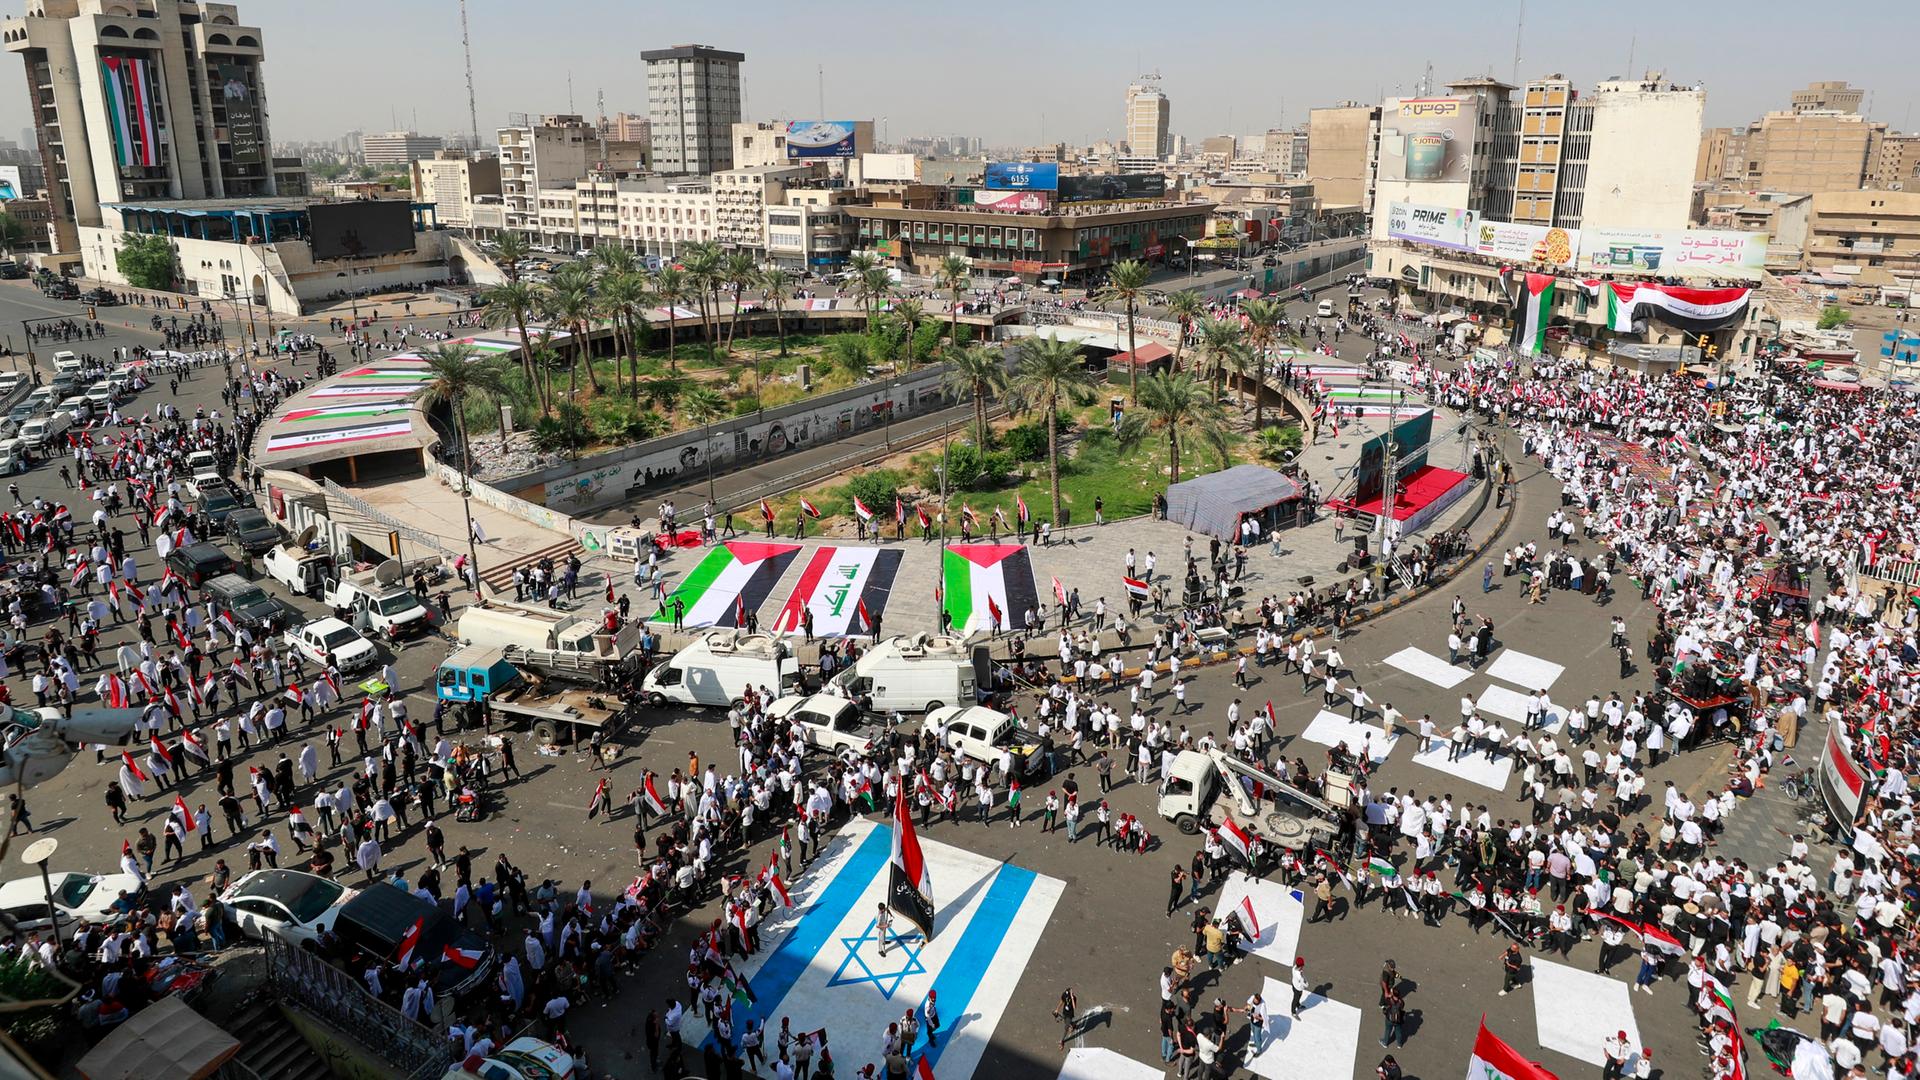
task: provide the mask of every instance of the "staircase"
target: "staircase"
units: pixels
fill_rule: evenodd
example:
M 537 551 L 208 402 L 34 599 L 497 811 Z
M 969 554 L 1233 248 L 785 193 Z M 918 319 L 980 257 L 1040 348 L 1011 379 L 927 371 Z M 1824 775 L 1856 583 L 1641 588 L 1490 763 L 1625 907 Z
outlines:
M 326 1080 L 330 1075 L 326 1062 L 303 1038 L 277 1007 L 269 1003 L 254 1006 L 227 1025 L 230 1030 L 245 1033 L 238 1060 L 263 1080 Z
M 584 550 L 576 538 L 569 538 L 525 555 L 511 557 L 503 561 L 489 561 L 483 553 L 481 564 L 481 581 L 495 592 L 510 591 L 513 573 L 516 568 L 536 564 L 543 559 L 550 559 L 557 568 L 571 555 L 581 554 L 584 561 Z

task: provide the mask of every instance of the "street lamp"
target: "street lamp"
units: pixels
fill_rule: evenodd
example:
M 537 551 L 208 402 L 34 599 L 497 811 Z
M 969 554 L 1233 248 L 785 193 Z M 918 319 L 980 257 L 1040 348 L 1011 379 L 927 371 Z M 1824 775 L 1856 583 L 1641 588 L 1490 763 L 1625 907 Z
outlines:
M 58 910 L 54 902 L 47 865 L 59 846 L 57 837 L 45 836 L 36 840 L 26 848 L 21 857 L 23 863 L 37 868 L 41 876 L 53 941 L 57 949 L 59 939 Z

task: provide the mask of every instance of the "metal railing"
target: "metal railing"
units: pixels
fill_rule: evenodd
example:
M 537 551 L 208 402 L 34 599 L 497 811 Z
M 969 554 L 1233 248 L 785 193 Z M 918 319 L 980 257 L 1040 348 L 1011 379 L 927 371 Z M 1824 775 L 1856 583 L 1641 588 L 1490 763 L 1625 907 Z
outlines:
M 426 1027 L 410 1019 L 372 995 L 358 980 L 324 960 L 320 955 L 268 936 L 265 940 L 268 981 L 283 1002 L 299 1008 L 329 1023 L 394 1068 L 395 1074 L 415 1080 L 425 1080 L 442 1075 L 448 1062 L 444 1044 Z
M 448 549 L 437 536 L 400 522 L 385 514 L 348 492 L 331 479 L 323 479 L 323 488 L 329 500 L 335 500 L 384 530 L 396 532 L 403 538 L 438 554 L 444 561 L 453 562 L 459 555 Z M 352 523 L 339 520 L 340 514 L 331 515 L 349 532 L 353 531 Z

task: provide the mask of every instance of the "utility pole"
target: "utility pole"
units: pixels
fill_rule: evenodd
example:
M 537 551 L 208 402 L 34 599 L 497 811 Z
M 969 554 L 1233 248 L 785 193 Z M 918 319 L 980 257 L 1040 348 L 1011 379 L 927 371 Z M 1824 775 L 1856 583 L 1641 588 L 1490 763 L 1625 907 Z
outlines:
M 478 134 L 477 111 L 466 0 L 459 0 L 461 27 L 469 108 L 472 145 L 469 157 L 478 153 L 481 147 Z

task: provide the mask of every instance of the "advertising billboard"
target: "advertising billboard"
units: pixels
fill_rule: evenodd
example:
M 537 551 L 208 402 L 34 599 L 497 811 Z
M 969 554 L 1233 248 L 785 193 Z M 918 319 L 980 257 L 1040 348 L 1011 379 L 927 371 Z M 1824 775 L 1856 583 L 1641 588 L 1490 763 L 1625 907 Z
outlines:
M 1579 269 L 1599 272 L 1612 271 L 1659 274 L 1665 276 L 1698 277 L 1758 280 L 1765 263 L 1768 234 L 1709 230 L 1596 228 L 1584 230 L 1580 242 Z
M 856 157 L 855 142 L 855 121 L 810 120 L 806 121 L 795 120 L 789 123 L 787 131 L 787 155 L 789 159 L 811 159 L 850 158 Z
M 7 201 L 26 197 L 20 166 L 0 166 L 0 201 Z
M 920 178 L 920 160 L 916 155 L 904 153 L 866 153 L 861 156 L 861 176 L 866 181 L 892 181 L 917 182 Z
M 1468 181 L 1471 171 L 1478 102 L 1469 98 L 1413 98 L 1392 100 L 1382 114 L 1379 151 L 1379 180 L 1440 183 Z
M 1469 250 L 1469 231 L 1474 222 L 1474 215 L 1469 210 L 1412 203 L 1392 202 L 1389 207 L 1387 234 L 1394 239 L 1457 250 Z
M 1157 174 L 1111 174 L 1068 176 L 1059 176 L 1058 197 L 1062 203 L 1156 199 L 1165 198 L 1165 176 Z
M 360 258 L 414 250 L 415 240 L 410 202 L 402 199 L 314 203 L 308 208 L 309 234 L 313 257 L 317 259 Z
M 1058 164 L 1053 163 L 1003 162 L 992 162 L 985 165 L 984 186 L 990 190 L 1021 190 L 1054 191 L 1058 189 L 1060 177 Z
M 978 190 L 973 193 L 973 204 L 975 209 L 1002 213 L 1034 213 L 1046 211 L 1051 205 L 1051 193 L 1040 191 L 996 191 Z
M 234 64 L 220 64 L 217 69 L 221 83 L 221 95 L 227 117 L 227 138 L 233 164 L 261 165 L 266 159 L 261 137 L 260 113 L 256 94 L 247 81 L 247 68 Z
M 1543 263 L 1560 268 L 1571 268 L 1575 262 L 1580 242 L 1580 231 L 1536 225 L 1480 219 L 1470 229 L 1471 249 L 1478 254 L 1515 263 Z

